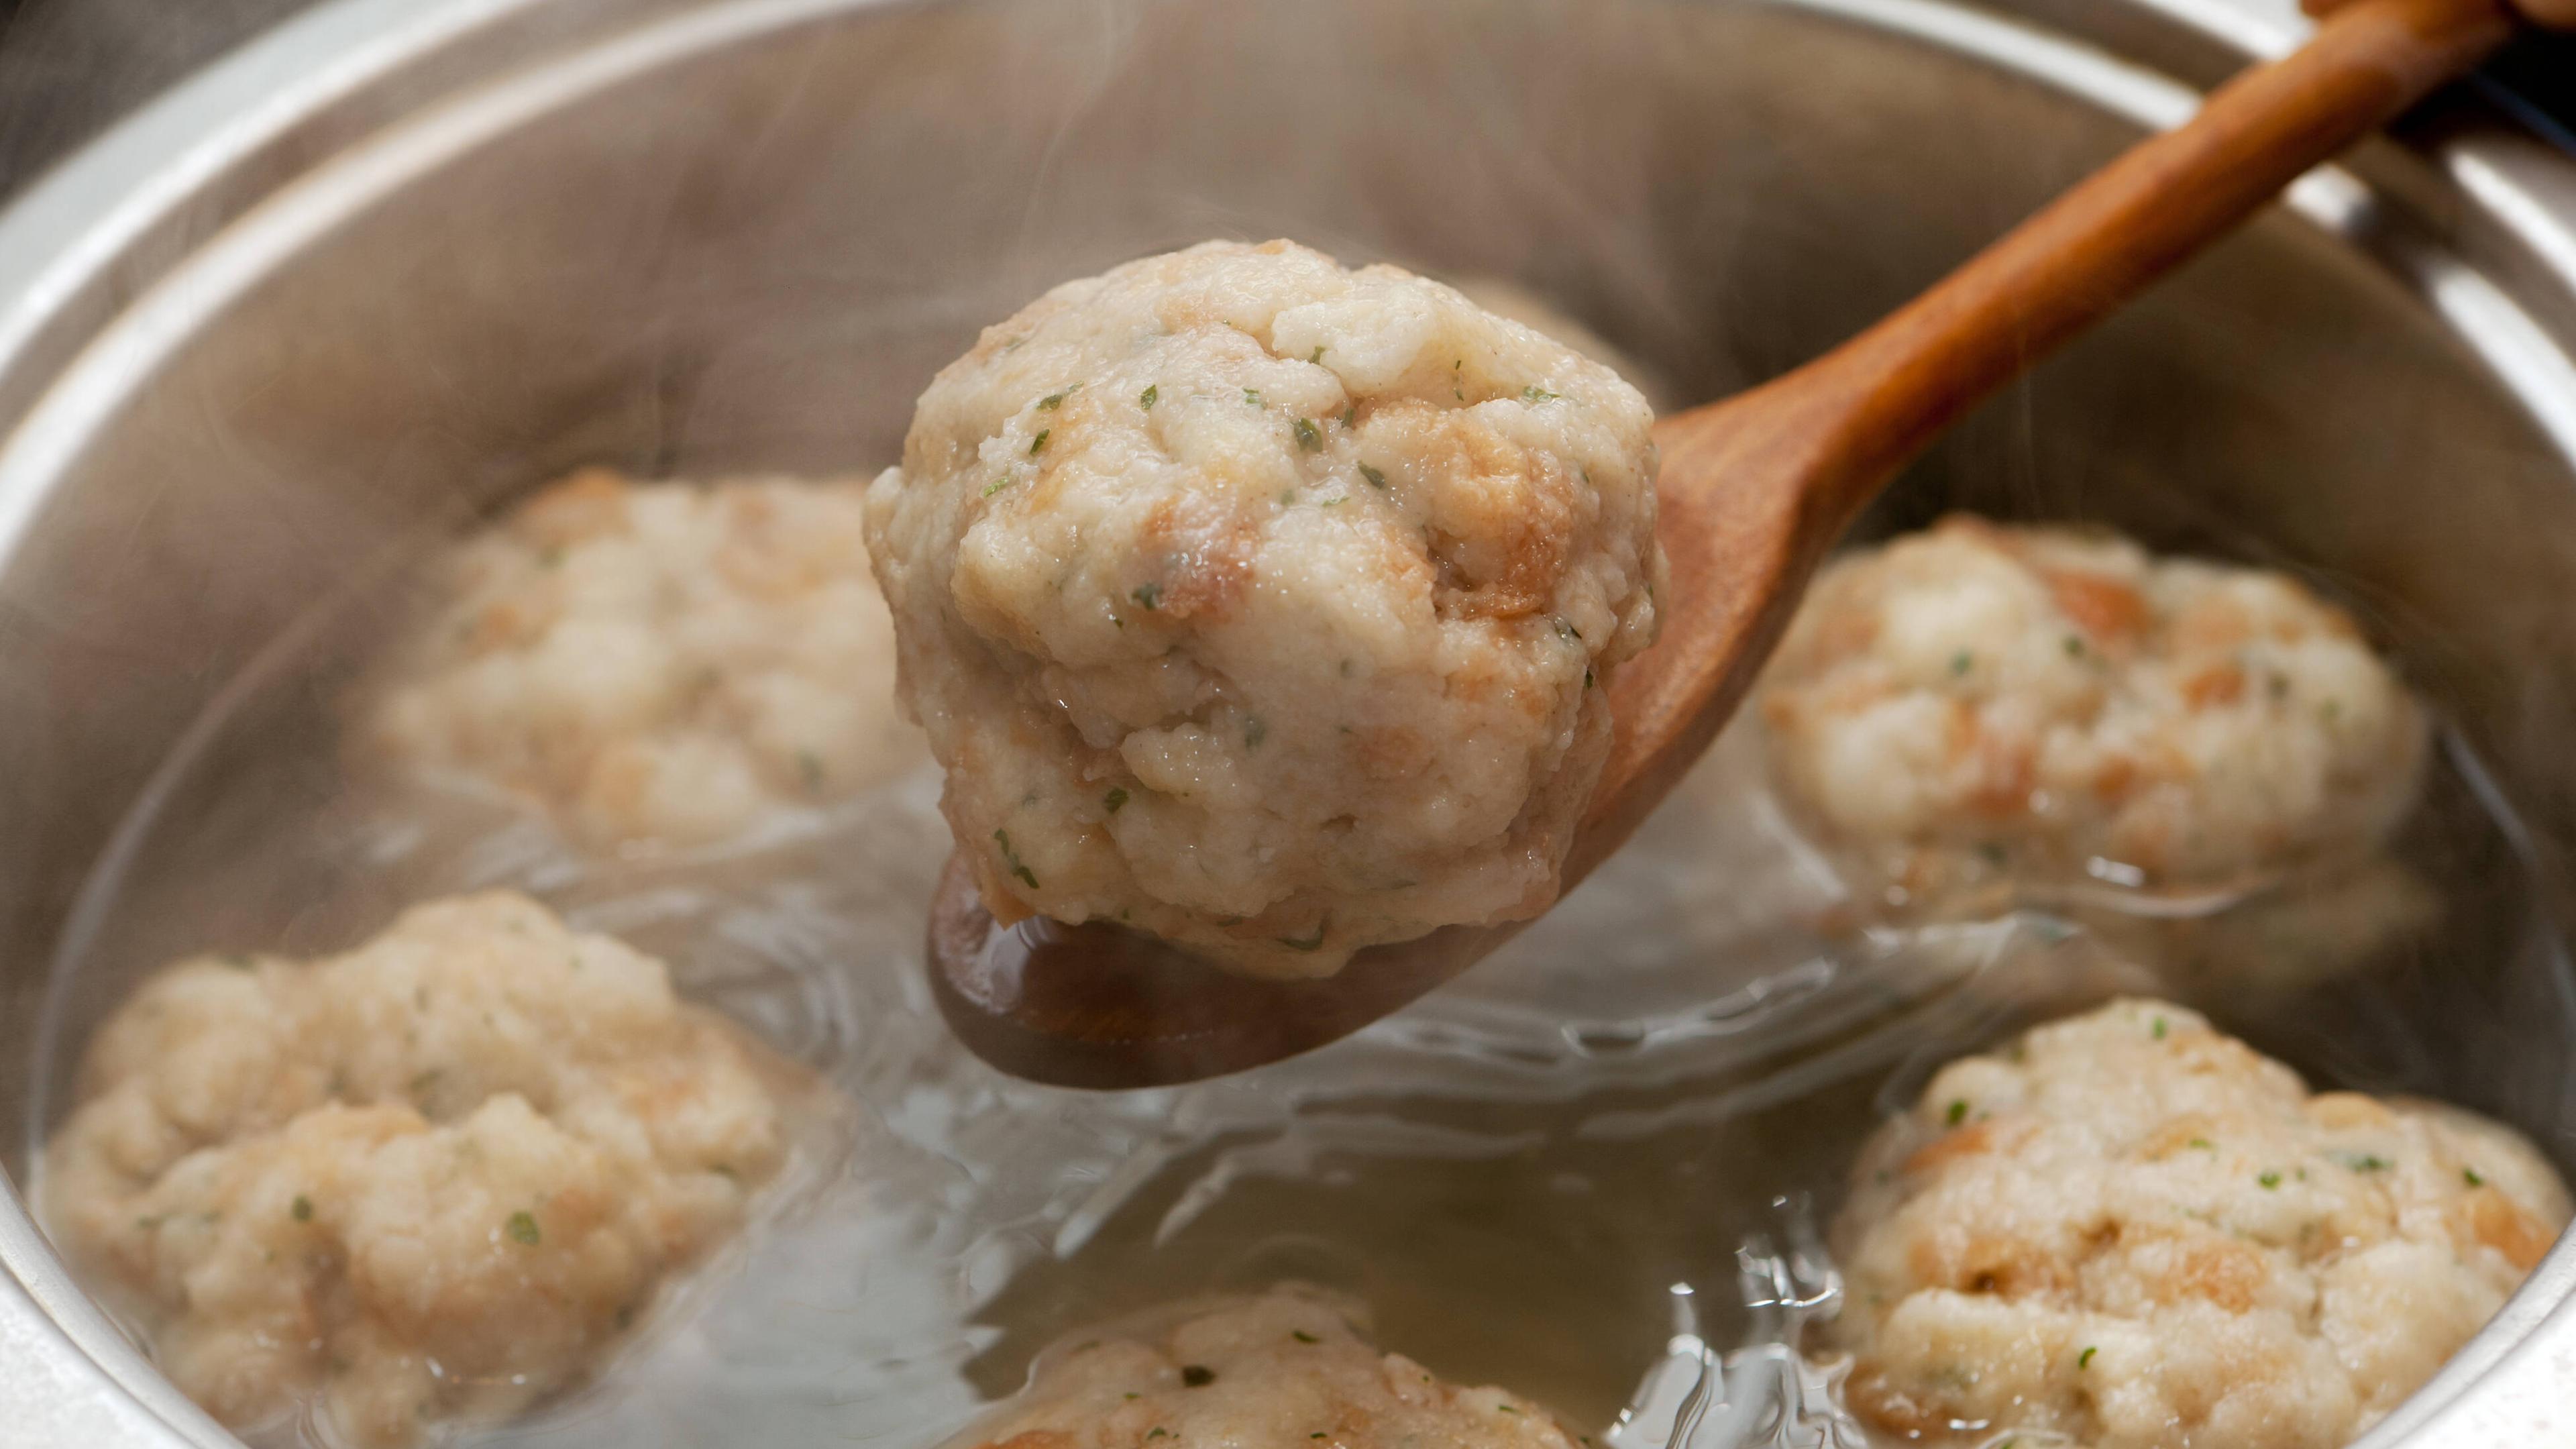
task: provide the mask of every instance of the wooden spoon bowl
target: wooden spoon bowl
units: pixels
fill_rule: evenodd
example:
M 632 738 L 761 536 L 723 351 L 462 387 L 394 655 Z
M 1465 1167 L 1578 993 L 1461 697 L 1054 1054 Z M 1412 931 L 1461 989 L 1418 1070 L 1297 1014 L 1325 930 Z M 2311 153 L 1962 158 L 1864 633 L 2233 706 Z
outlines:
M 2282 189 L 2501 45 L 2514 26 L 2501 0 L 2358 0 L 2326 19 L 2308 45 L 2215 91 L 2190 123 L 2137 145 L 1903 308 L 1827 355 L 1753 391 L 1660 420 L 1659 534 L 1672 567 L 1659 640 L 1609 682 L 1616 729 L 1611 753 L 1563 868 L 1568 890 L 1619 846 L 1700 755 L 1751 686 L 1820 560 L 1863 506 L 1950 424 L 2038 359 L 2246 220 Z M 1518 924 L 1441 930 L 1414 941 L 1362 950 L 1333 978 L 1287 982 L 1233 976 L 1122 928 L 1035 920 L 997 929 L 963 861 L 953 858 L 940 883 L 928 940 L 932 982 L 944 1015 L 972 1051 L 1006 1072 L 1043 1082 L 1100 1089 L 1157 1085 L 1227 1074 L 1328 1044 L 1403 1006 L 1462 971 L 1514 934 Z

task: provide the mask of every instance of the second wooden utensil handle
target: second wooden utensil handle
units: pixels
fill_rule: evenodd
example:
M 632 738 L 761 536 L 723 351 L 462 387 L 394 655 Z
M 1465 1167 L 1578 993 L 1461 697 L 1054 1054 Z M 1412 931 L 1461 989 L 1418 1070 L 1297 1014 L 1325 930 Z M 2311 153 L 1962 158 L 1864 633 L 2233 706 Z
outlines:
M 2140 144 L 2021 224 L 1926 293 L 1805 370 L 1861 386 L 1868 402 L 1848 415 L 1854 466 L 1840 471 L 1859 496 L 1816 501 L 1818 514 L 1846 516 L 1968 408 L 2250 215 L 2305 171 L 2329 160 L 2443 83 L 2464 74 L 2511 36 L 2515 20 L 2502 0 L 2356 0 L 2325 19 L 2310 42 L 2285 58 L 2249 71 L 2212 93 L 2190 122 Z

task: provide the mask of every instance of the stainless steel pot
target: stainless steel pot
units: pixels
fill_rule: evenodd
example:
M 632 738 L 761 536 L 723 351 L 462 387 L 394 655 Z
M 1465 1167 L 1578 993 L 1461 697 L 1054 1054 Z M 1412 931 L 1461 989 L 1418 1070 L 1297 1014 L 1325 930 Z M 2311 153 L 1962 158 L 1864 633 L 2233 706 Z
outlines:
M 1560 295 L 1699 398 L 1803 359 L 1898 300 L 2247 57 L 2289 45 L 2295 21 L 2216 0 L 2012 0 L 2000 13 L 1927 0 L 1394 0 L 874 3 L 870 0 L 337 0 L 217 66 L 74 159 L 0 220 L 0 1161 L 23 1181 L 38 1053 L 35 1004 L 74 892 L 148 771 L 265 640 L 387 551 L 580 460 L 687 469 L 832 466 L 891 455 L 920 382 L 987 321 L 1052 280 L 1211 233 L 1295 235 L 1342 252 L 1519 278 Z M 2576 831 L 2576 337 L 2576 164 L 2458 93 L 2151 297 L 1950 439 L 1890 505 L 1901 513 L 1949 503 L 2104 515 L 2170 542 L 2219 535 L 2330 571 L 2370 602 L 2520 809 L 2541 877 L 2560 880 Z M 230 1443 L 166 1384 L 73 1285 L 11 1194 L 0 1194 L 0 1446 Z M 2567 903 L 2553 889 L 2497 937 L 2526 943 L 2444 1015 L 2444 1087 L 2576 1158 L 2576 989 L 2554 949 Z M 2563 1243 L 2501 1317 L 2370 1445 L 2576 1444 L 2576 1244 Z

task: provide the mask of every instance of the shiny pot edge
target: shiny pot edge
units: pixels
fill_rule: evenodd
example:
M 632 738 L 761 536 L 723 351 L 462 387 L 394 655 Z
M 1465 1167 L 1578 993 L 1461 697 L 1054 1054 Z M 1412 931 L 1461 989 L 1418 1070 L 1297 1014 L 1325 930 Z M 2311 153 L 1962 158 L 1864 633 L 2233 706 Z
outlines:
M 585 47 L 676 6 L 675 0 L 333 0 L 234 53 L 115 128 L 27 189 L 0 217 L 0 430 L 13 435 L 47 405 L 56 380 L 154 295 L 154 287 L 259 204 L 385 129 L 495 75 Z M 2474 326 L 2488 366 L 2569 454 L 2576 447 L 2576 165 L 2470 97 L 2437 100 L 2397 144 L 2373 143 L 2345 173 L 2323 172 L 2302 183 L 2298 209 L 2371 252 L 2451 321 Z M 70 1279 L 11 1189 L 0 1209 L 0 1449 L 23 1445 L 152 1446 L 238 1442 L 168 1385 Z M 2300 36 L 2295 17 L 2231 0 L 2149 0 L 2073 12 L 2052 0 L 2021 5 L 2049 34 L 1927 0 L 1774 0 L 1989 55 L 2144 122 L 2168 125 L 2188 103 L 2188 91 L 2127 61 L 2064 42 L 2098 40 L 2203 85 L 2243 58 L 2280 53 Z M 2576 1240 L 2562 1242 L 2488 1328 L 2356 1449 L 2576 1442 Z M 2381 230 L 2378 192 L 2420 196 L 2427 186 L 2452 191 L 2436 241 L 2418 225 Z M 44 494 L 0 475 L 0 553 L 7 550 Z

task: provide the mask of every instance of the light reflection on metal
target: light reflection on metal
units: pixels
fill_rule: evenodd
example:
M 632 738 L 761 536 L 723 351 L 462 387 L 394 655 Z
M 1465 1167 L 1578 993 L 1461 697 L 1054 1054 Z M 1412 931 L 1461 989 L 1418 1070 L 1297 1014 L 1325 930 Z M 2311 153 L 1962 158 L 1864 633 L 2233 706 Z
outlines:
M 1706 1340 L 1693 1286 L 1683 1283 L 1670 1288 L 1674 1328 L 1663 1359 L 1651 1368 L 1607 1435 L 1611 1449 L 1867 1449 L 1868 1439 L 1834 1393 L 1844 1366 L 1803 1352 L 1811 1325 L 1829 1321 L 1842 1304 L 1843 1281 L 1815 1232 L 1813 1206 L 1803 1195 L 1773 1200 L 1774 1229 L 1753 1234 L 1737 1249 L 1739 1289 L 1749 1317 L 1741 1345 L 1722 1355 Z

